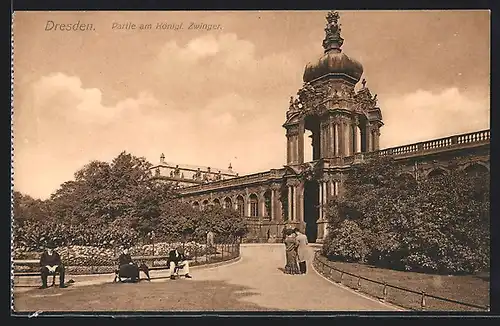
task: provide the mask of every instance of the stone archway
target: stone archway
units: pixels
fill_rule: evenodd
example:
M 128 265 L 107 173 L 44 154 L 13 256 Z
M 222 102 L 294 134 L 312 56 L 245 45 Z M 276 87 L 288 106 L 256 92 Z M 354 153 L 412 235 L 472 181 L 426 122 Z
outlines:
M 249 214 L 251 217 L 255 217 L 259 216 L 259 203 L 258 196 L 255 194 L 253 193 L 249 195 L 249 203 L 250 209 Z
M 245 216 L 245 203 L 244 199 L 242 195 L 238 195 L 236 198 L 236 208 L 239 213 L 241 217 Z
M 317 239 L 318 235 L 318 229 L 317 222 L 319 218 L 320 209 L 319 204 L 320 204 L 319 191 L 319 183 L 315 180 L 309 180 L 304 182 L 304 213 L 305 233 L 310 243 L 315 243 Z
M 486 175 L 489 174 L 489 170 L 485 165 L 478 163 L 473 163 L 465 168 L 464 170 L 467 175 L 474 176 Z
M 447 172 L 447 171 L 442 168 L 438 167 L 430 171 L 427 175 L 428 178 L 431 178 L 444 176 Z
M 232 203 L 232 202 L 231 198 L 227 197 L 224 200 L 224 208 L 228 209 L 232 209 L 233 208 Z

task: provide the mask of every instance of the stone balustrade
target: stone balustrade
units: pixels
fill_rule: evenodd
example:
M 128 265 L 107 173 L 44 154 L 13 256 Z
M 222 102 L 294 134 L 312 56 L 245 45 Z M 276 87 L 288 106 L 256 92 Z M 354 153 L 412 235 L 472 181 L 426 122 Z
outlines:
M 440 152 L 444 150 L 465 148 L 489 143 L 490 139 L 490 129 L 458 135 L 422 142 L 384 149 L 378 151 L 361 153 L 346 157 L 337 157 L 321 159 L 323 166 L 328 168 L 343 167 L 347 167 L 355 163 L 360 162 L 366 159 L 383 156 L 392 156 L 397 158 L 399 156 L 416 156 Z M 207 191 L 213 191 L 218 189 L 250 185 L 282 178 L 285 172 L 285 169 L 275 169 L 269 171 L 247 175 L 230 179 L 215 181 L 209 183 L 185 187 L 181 190 L 183 195 L 187 195 Z

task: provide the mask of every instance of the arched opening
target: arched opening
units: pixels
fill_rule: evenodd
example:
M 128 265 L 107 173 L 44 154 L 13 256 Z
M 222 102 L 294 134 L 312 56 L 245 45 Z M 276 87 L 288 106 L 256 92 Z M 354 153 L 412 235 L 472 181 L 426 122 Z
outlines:
M 308 150 L 311 156 L 312 160 L 316 160 L 320 159 L 321 155 L 320 150 L 321 150 L 320 129 L 321 128 L 320 124 L 320 120 L 316 115 L 305 118 L 304 125 L 305 130 L 304 134 L 308 134 L 307 138 L 304 144 L 311 144 L 311 146 L 304 146 L 305 148 L 309 147 Z M 306 151 L 304 148 L 304 154 Z
M 258 203 L 258 199 L 257 195 L 253 194 L 252 193 L 249 197 L 250 209 L 250 215 L 251 217 L 255 217 L 259 216 Z
M 313 149 L 312 145 L 313 139 L 313 135 L 311 131 L 309 130 L 305 130 L 303 137 L 304 137 L 304 162 L 309 162 L 314 160 L 313 157 Z
M 236 208 L 240 215 L 241 216 L 245 216 L 245 204 L 243 196 L 239 195 L 236 199 Z
M 199 202 L 196 201 L 192 203 L 192 207 L 197 210 L 200 210 L 200 206 Z
M 441 168 L 437 168 L 428 173 L 427 177 L 430 178 L 440 177 L 445 175 L 446 173 L 446 171 Z
M 233 208 L 232 206 L 232 202 L 230 198 L 228 197 L 227 196 L 224 200 L 224 208 L 228 209 L 232 209 Z
M 202 203 L 202 210 L 205 210 L 208 206 L 209 202 L 208 200 L 204 200 Z
M 304 188 L 304 211 L 305 233 L 307 237 L 309 242 L 314 243 L 317 238 L 317 221 L 319 217 L 319 184 L 316 180 L 305 181 Z
M 282 186 L 279 193 L 280 199 L 281 210 L 282 214 L 281 218 L 285 221 L 288 221 L 288 189 L 286 186 L 282 185 Z
M 467 175 L 477 177 L 483 175 L 487 175 L 489 172 L 488 168 L 481 164 L 475 163 L 470 165 L 464 169 Z
M 408 172 L 403 172 L 397 176 L 397 179 L 403 187 L 412 187 L 417 185 L 417 183 L 416 179 L 414 175 Z
M 219 206 L 221 205 L 220 200 L 218 199 L 214 199 L 213 202 L 214 205 Z

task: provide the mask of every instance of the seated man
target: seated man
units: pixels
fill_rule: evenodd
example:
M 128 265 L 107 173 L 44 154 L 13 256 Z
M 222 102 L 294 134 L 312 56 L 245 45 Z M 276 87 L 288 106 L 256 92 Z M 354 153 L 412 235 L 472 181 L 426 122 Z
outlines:
M 60 257 L 58 253 L 54 250 L 55 246 L 51 243 L 47 245 L 47 249 L 42 253 L 40 261 L 42 284 L 43 285 L 39 288 L 43 289 L 47 288 L 47 279 L 49 275 L 54 275 L 55 273 L 59 273 L 60 288 L 67 288 L 64 281 L 65 275 L 65 270 Z
M 139 273 L 139 269 L 137 265 L 133 262 L 130 254 L 127 248 L 125 248 L 122 253 L 119 257 L 119 264 L 118 275 L 117 275 L 121 282 L 121 277 L 128 278 L 133 282 L 135 282 L 140 279 Z
M 182 270 L 183 273 L 186 278 L 192 278 L 192 277 L 189 273 L 189 263 L 186 256 L 184 255 L 184 251 L 183 249 L 179 247 L 169 252 L 169 256 L 167 264 L 169 265 L 170 274 L 170 278 L 175 281 L 175 276 L 176 270 Z

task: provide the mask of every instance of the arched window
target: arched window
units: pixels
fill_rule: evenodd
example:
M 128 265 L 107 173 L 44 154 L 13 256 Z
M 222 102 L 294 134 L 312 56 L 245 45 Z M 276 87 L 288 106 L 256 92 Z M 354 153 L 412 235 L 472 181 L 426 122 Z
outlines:
M 202 203 L 202 210 L 205 210 L 208 206 L 209 203 L 208 200 L 204 200 Z
M 429 179 L 430 178 L 439 177 L 445 175 L 446 172 L 443 169 L 439 168 L 438 168 L 433 170 L 427 175 Z
M 232 206 L 232 202 L 230 198 L 228 197 L 227 196 L 224 200 L 224 208 L 228 209 L 232 209 L 233 208 Z
M 219 200 L 220 199 L 214 199 L 213 201 L 214 205 L 220 206 L 221 204 Z
M 258 211 L 258 198 L 255 194 L 251 194 L 249 198 L 250 200 L 250 216 L 255 217 L 257 217 L 259 212 Z
M 416 183 L 416 181 L 415 176 L 410 173 L 406 172 L 399 174 L 398 177 L 399 182 L 401 182 L 408 185 L 415 185 Z
M 465 169 L 466 174 L 472 176 L 476 176 L 476 177 L 484 174 L 488 174 L 489 172 L 489 170 L 483 165 L 476 163 L 471 165 L 470 165 L 467 167 Z
M 192 206 L 194 207 L 192 208 L 199 210 L 200 209 L 200 205 L 196 200 L 195 202 L 193 202 Z
M 245 216 L 245 210 L 244 198 L 240 195 L 236 198 L 236 203 L 238 213 L 239 211 L 240 216 Z

